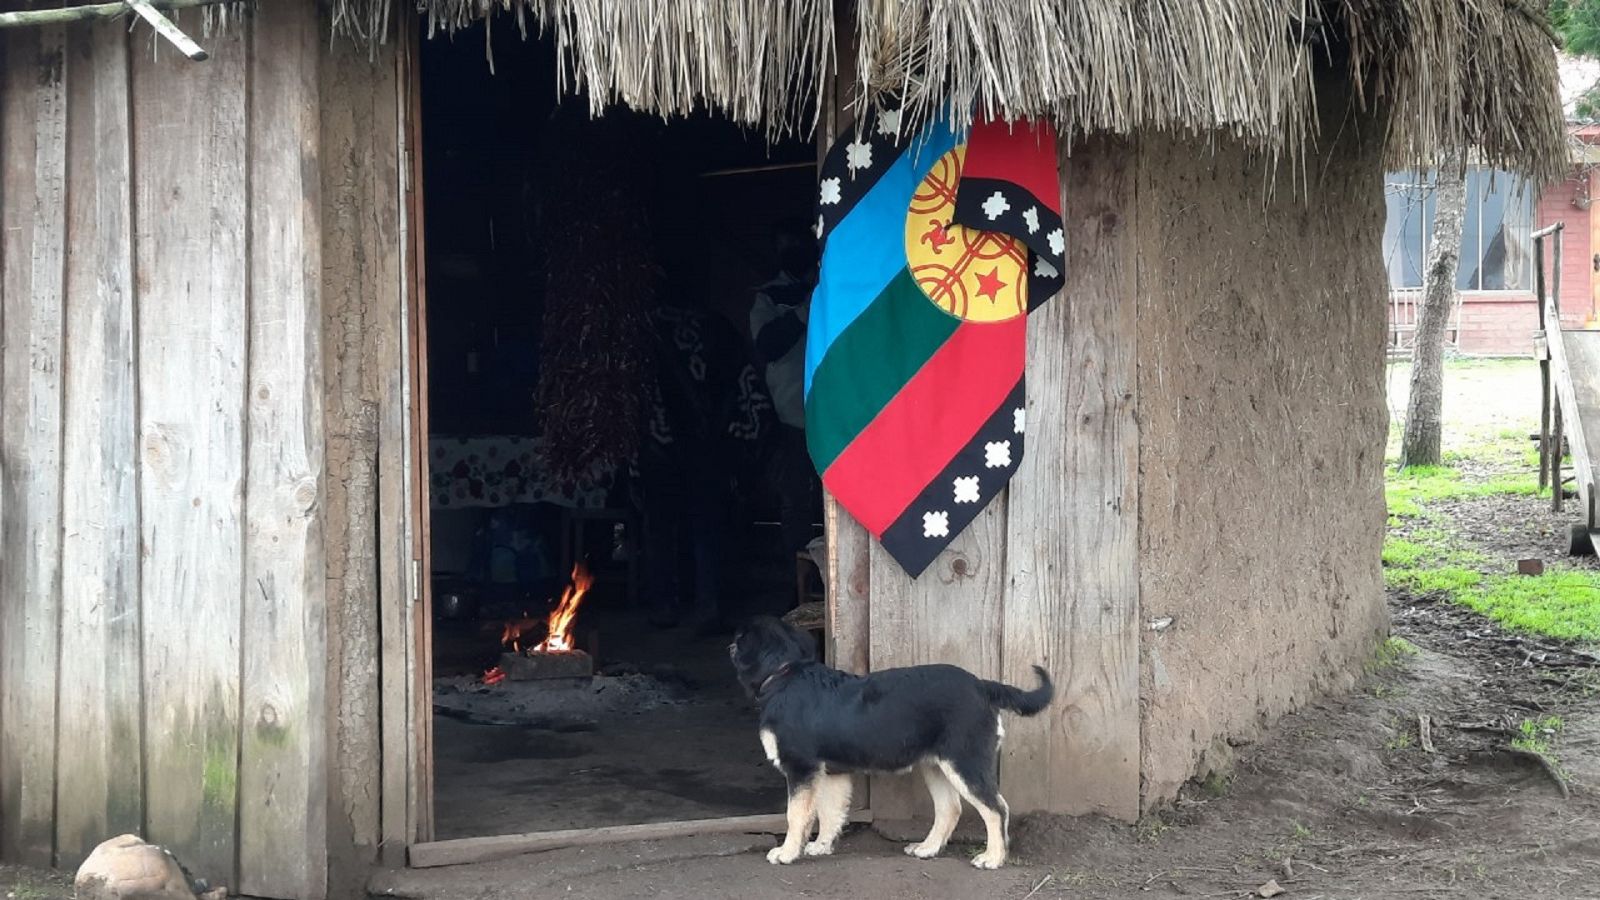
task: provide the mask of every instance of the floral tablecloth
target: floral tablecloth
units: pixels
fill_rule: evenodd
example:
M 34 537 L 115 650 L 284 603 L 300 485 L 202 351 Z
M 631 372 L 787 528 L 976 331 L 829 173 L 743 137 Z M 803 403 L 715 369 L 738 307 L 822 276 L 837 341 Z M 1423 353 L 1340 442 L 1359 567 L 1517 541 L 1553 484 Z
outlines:
M 478 436 L 435 436 L 430 438 L 430 503 L 435 508 L 498 507 L 521 503 L 545 503 L 574 508 L 595 508 L 604 506 L 613 473 L 600 466 L 593 466 L 573 483 L 557 483 L 551 480 L 542 462 L 543 438 L 505 435 Z

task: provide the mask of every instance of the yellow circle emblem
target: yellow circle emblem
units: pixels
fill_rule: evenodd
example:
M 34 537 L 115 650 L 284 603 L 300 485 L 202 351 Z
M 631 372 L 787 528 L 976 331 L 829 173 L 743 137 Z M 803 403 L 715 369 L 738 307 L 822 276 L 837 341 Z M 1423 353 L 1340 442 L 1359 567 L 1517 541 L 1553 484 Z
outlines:
M 909 204 L 905 227 L 905 245 L 909 268 L 920 289 L 941 309 L 961 319 L 978 322 L 998 322 L 1024 315 L 1027 310 L 1027 247 L 1020 241 L 1006 234 L 973 230 L 952 222 L 957 189 L 967 148 L 963 145 L 952 149 L 933 165 L 916 190 Z

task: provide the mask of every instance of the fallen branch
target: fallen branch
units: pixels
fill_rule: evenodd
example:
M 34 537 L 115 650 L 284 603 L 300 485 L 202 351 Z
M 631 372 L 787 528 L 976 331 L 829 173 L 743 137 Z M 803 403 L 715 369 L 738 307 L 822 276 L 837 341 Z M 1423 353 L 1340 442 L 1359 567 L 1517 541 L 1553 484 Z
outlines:
M 1022 900 L 1030 900 L 1047 884 L 1053 880 L 1053 874 L 1047 874 Z

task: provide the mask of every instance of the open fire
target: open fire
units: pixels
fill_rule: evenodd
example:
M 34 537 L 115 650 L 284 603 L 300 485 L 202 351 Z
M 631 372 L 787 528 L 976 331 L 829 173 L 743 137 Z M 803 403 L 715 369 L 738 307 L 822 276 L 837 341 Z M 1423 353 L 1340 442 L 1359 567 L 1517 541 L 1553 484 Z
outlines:
M 546 620 L 546 636 L 544 640 L 531 648 L 530 652 L 561 653 L 573 651 L 572 626 L 581 602 L 593 584 L 594 578 L 580 561 L 574 565 L 570 583 L 565 587 L 559 603 Z M 525 613 L 522 617 L 508 621 L 504 626 L 501 642 L 503 647 L 514 653 L 522 653 L 522 642 L 528 633 L 537 627 L 537 621 Z
M 503 651 L 500 664 L 485 672 L 483 683 L 492 685 L 504 680 L 586 679 L 593 674 L 593 660 L 591 655 L 575 648 L 572 630 L 577 611 L 595 580 L 581 561 L 574 566 L 570 583 L 566 586 L 556 607 L 545 621 L 545 637 L 540 643 L 524 649 L 523 644 L 527 636 L 538 629 L 539 622 L 526 614 L 505 624 L 501 640 Z
M 572 651 L 572 624 L 579 606 L 593 583 L 593 577 L 581 563 L 575 563 L 570 584 L 565 588 L 560 602 L 548 620 L 547 638 L 533 649 L 537 652 L 563 653 Z

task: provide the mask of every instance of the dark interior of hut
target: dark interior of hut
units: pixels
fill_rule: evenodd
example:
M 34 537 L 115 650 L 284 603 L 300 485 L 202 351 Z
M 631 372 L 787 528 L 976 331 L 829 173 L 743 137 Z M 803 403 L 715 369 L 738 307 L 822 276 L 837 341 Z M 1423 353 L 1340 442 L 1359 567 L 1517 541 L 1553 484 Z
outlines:
M 783 784 L 760 754 L 753 706 L 734 682 L 726 651 L 733 622 L 752 614 L 816 616 L 817 572 L 805 547 L 820 534 L 820 493 L 805 459 L 797 416 L 799 315 L 816 249 L 809 232 L 816 151 L 811 142 L 774 142 L 705 113 L 665 122 L 616 109 L 594 120 L 583 96 L 558 101 L 555 48 L 502 23 L 424 40 L 422 106 L 434 689 L 435 828 L 438 839 L 776 812 L 782 808 Z

